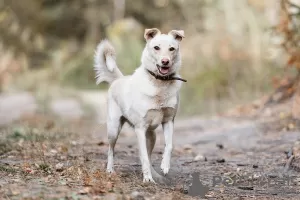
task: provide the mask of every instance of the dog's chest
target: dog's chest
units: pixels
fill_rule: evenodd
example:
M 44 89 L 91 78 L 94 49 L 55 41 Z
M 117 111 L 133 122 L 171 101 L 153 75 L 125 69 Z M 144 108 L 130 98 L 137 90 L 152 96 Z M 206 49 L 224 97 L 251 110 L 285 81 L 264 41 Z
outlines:
M 157 128 L 160 124 L 165 122 L 170 121 L 174 118 L 176 111 L 176 109 L 175 108 L 167 107 L 163 107 L 165 108 L 157 109 L 149 109 L 144 118 L 146 123 L 148 126 L 149 127 L 153 129 Z
M 178 88 L 174 87 L 163 87 L 161 88 L 155 88 L 153 95 L 149 95 L 149 100 L 150 98 L 151 103 L 154 107 L 152 108 L 160 109 L 170 107 L 174 108 L 177 106 L 178 100 L 177 96 Z
M 155 106 L 155 107 L 159 109 L 159 108 L 170 107 L 174 107 L 177 102 L 176 103 L 176 98 L 173 97 L 175 96 L 170 96 L 170 94 L 166 92 L 167 93 L 160 92 L 162 93 L 159 93 L 153 97 L 151 98 L 152 102 Z

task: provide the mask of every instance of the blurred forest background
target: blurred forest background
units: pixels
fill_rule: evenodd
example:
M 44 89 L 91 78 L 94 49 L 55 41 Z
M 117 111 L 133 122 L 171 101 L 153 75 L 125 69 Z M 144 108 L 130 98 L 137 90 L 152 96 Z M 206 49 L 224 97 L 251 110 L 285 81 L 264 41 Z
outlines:
M 181 113 L 187 115 L 218 112 L 238 104 L 251 101 L 271 92 L 279 85 L 296 76 L 298 67 L 286 68 L 287 63 L 294 66 L 300 60 L 298 35 L 289 30 L 296 30 L 300 27 L 298 21 L 300 0 L 270 0 L 0 0 L 0 88 L 2 93 L 14 91 L 32 91 L 41 96 L 51 94 L 54 88 L 79 91 L 104 89 L 108 86 L 96 86 L 93 69 L 93 55 L 96 46 L 101 39 L 108 38 L 113 42 L 117 51 L 118 65 L 125 74 L 130 74 L 140 65 L 140 58 L 145 42 L 143 38 L 144 29 L 156 27 L 166 32 L 172 29 L 184 29 L 186 37 L 182 43 L 183 66 L 181 72 L 182 76 L 187 79 L 189 83 L 183 84 L 181 109 Z M 292 41 L 283 45 L 287 40 Z M 285 8 L 288 14 L 283 13 Z

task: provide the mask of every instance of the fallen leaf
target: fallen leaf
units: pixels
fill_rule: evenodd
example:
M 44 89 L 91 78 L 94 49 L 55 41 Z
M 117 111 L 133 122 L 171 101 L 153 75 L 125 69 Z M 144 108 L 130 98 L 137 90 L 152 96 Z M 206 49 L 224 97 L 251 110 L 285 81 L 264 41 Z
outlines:
M 96 144 L 100 146 L 106 145 L 105 144 L 105 142 L 103 141 L 101 141 Z
M 193 145 L 187 144 L 183 146 L 183 149 L 186 150 L 190 150 L 194 147 L 192 146 Z
M 199 155 L 195 156 L 194 161 L 205 161 L 208 159 L 206 157 L 201 154 L 197 154 Z
M 63 163 L 59 163 L 55 165 L 56 172 L 57 171 L 63 171 L 64 164 Z
M 91 189 L 90 187 L 85 187 L 79 191 L 78 194 L 86 194 L 90 193 Z

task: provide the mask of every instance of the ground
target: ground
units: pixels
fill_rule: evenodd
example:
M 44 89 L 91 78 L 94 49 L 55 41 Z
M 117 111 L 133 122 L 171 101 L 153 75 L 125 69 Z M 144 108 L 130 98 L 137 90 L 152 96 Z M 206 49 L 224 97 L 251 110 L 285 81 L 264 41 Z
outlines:
M 94 120 L 87 118 L 78 120 L 72 119 L 67 122 L 48 114 L 34 114 L 2 126 L 0 130 L 0 199 L 149 199 L 293 199 L 299 199 L 300 192 L 299 157 L 300 141 L 299 126 L 298 122 L 292 119 L 286 109 L 274 111 L 271 107 L 271 111 L 265 110 L 263 115 L 257 116 L 244 116 L 234 117 L 230 115 L 207 117 L 178 118 L 175 123 L 174 147 L 170 171 L 166 178 L 170 181 L 166 184 L 143 184 L 135 134 L 130 128 L 123 129 L 116 146 L 115 165 L 116 173 L 111 175 L 105 173 L 107 145 L 105 124 L 100 124 Z M 158 127 L 157 134 L 157 141 L 152 158 L 154 169 L 159 170 L 164 144 L 162 130 Z M 198 196 L 192 197 L 191 189 L 194 185 L 194 191 L 199 191 Z M 199 182 L 194 176 L 197 171 L 199 175 Z

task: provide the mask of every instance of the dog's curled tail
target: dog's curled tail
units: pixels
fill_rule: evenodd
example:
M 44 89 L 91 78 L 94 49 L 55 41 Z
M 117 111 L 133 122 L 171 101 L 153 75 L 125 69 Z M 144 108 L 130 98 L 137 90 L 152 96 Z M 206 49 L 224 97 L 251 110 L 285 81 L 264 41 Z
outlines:
M 123 77 L 123 75 L 117 66 L 116 61 L 116 54 L 114 48 L 108 40 L 102 40 L 97 47 L 94 57 L 94 69 L 96 74 L 95 79 L 96 77 L 96 84 L 100 84 L 102 82 L 107 82 L 110 84 L 115 80 L 121 77 Z

